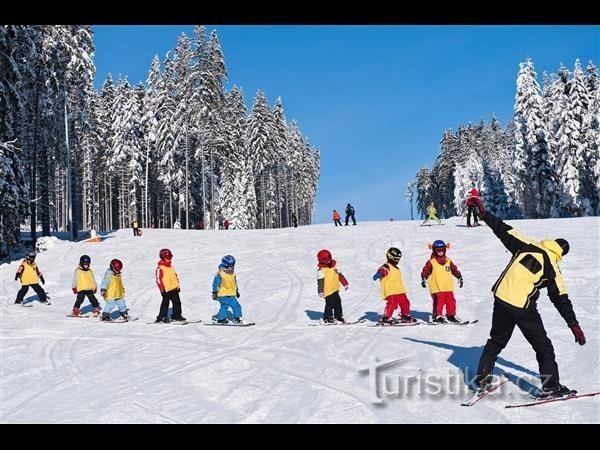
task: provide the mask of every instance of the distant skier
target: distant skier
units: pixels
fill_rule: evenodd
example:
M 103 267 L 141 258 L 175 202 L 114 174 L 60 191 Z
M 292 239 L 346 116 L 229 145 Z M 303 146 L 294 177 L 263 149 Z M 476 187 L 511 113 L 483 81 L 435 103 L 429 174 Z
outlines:
M 101 308 L 98 301 L 94 295 L 97 291 L 97 284 L 91 267 L 91 258 L 87 255 L 82 255 L 79 262 L 79 266 L 75 269 L 72 281 L 72 287 L 73 293 L 77 295 L 75 303 L 72 312 L 73 316 L 80 316 L 80 307 L 83 302 L 85 297 L 87 297 L 93 307 L 93 314 L 95 318 L 100 314 Z
M 410 314 L 410 302 L 406 294 L 406 290 L 400 270 L 398 265 L 402 256 L 401 251 L 395 247 L 390 247 L 386 253 L 387 262 L 382 265 L 372 277 L 374 281 L 379 280 L 381 289 L 381 296 L 387 303 L 379 323 L 383 325 L 393 324 L 395 321 L 392 316 L 399 306 L 401 314 L 398 322 L 405 323 L 413 323 L 417 321 Z
M 569 244 L 565 239 L 559 238 L 552 240 L 548 239 L 537 242 L 522 235 L 484 208 L 483 202 L 477 196 L 470 199 L 470 206 L 476 208 L 479 216 L 491 229 L 513 256 L 492 288 L 494 295 L 494 303 L 490 336 L 483 350 L 477 372 L 476 384 L 479 391 L 484 391 L 489 382 L 496 358 L 509 341 L 516 325 L 521 331 L 536 353 L 542 385 L 539 396 L 543 398 L 564 396 L 573 392 L 559 383 L 559 372 L 552 343 L 547 335 L 536 305 L 540 289 L 547 288 L 548 296 L 573 333 L 576 342 L 583 346 L 587 341 L 577 319 L 565 287 L 564 280 L 557 263 L 569 252 Z
M 471 222 L 471 215 L 474 219 L 474 226 L 479 226 L 478 218 L 476 208 L 472 203 L 472 199 L 480 197 L 477 190 L 474 186 L 469 192 L 468 196 L 466 200 L 467 212 L 467 227 L 472 227 Z
M 231 255 L 226 255 L 221 259 L 221 263 L 218 267 L 218 271 L 213 280 L 212 289 L 212 299 L 220 302 L 220 308 L 216 316 L 213 317 L 213 323 L 224 324 L 230 323 L 228 316 L 229 308 L 231 308 L 233 315 L 233 324 L 243 324 L 242 312 L 242 308 L 237 299 L 240 297 L 236 277 L 234 273 L 236 261 L 235 257 Z
M 433 302 L 432 319 L 439 323 L 451 322 L 458 323 L 461 321 L 456 317 L 456 301 L 454 295 L 454 284 L 452 276 L 456 277 L 459 283 L 459 287 L 463 288 L 463 279 L 461 273 L 451 259 L 446 256 L 446 250 L 451 246 L 440 240 L 435 240 L 431 246 L 432 252 L 430 258 L 426 263 L 421 272 L 421 284 L 424 289 L 427 283 L 429 284 L 429 289 Z M 443 313 L 444 305 L 446 308 L 446 318 L 444 318 Z
M 317 254 L 318 265 L 317 274 L 317 289 L 319 297 L 325 299 L 324 317 L 323 321 L 326 323 L 347 323 L 343 316 L 343 312 L 341 298 L 339 294 L 340 284 L 344 287 L 344 291 L 348 289 L 348 282 L 337 266 L 337 262 L 333 259 L 330 250 L 322 249 Z
M 431 202 L 426 209 L 427 218 L 423 221 L 422 225 L 424 225 L 430 220 L 434 220 L 440 225 L 442 224 L 441 220 L 437 217 L 437 211 L 434 205 L 434 204 L 433 200 Z
M 178 221 L 180 220 L 176 220 L 173 225 L 173 229 L 181 229 L 182 227 L 180 222 Z
M 296 212 L 292 212 L 291 217 L 292 223 L 295 228 L 298 227 L 298 222 L 297 217 L 295 213 Z
M 229 230 L 230 223 L 228 219 L 225 219 L 223 223 L 224 228 L 225 230 Z
M 339 225 L 340 226 L 342 226 L 341 220 L 341 216 L 338 211 L 334 209 L 333 212 L 333 220 L 336 227 Z
M 219 209 L 217 216 L 218 229 L 222 230 L 223 228 L 224 230 L 224 217 L 221 211 Z
M 104 299 L 106 304 L 101 317 L 102 321 L 111 321 L 110 313 L 116 308 L 117 308 L 123 320 L 129 320 L 128 311 L 125 300 L 125 289 L 123 283 L 121 274 L 123 266 L 122 262 L 118 259 L 113 259 L 105 273 L 101 285 L 101 294 Z
M 140 234 L 138 231 L 138 222 L 136 218 L 135 217 L 132 221 L 133 235 L 135 236 L 139 236 Z
M 159 314 L 155 322 L 169 323 L 168 312 L 169 305 L 172 301 L 173 307 L 173 312 L 171 320 L 176 321 L 186 321 L 187 319 L 182 316 L 182 309 L 179 295 L 180 289 L 180 285 L 177 273 L 172 265 L 173 254 L 170 250 L 165 248 L 160 250 L 159 255 L 159 261 L 155 273 L 156 282 L 162 297 Z
M 346 208 L 345 211 L 346 215 L 345 220 L 345 225 L 348 226 L 349 224 L 349 219 L 352 218 L 353 224 L 354 225 L 356 225 L 355 214 L 355 210 L 353 206 L 349 203 L 348 203 Z
M 25 295 L 31 287 L 38 296 L 40 303 L 48 304 L 46 293 L 39 283 L 45 284 L 45 280 L 36 263 L 35 262 L 36 254 L 33 250 L 26 253 L 26 254 L 24 259 L 18 267 L 15 277 L 15 281 L 20 281 L 21 285 L 21 289 L 18 291 L 15 304 L 22 304 Z

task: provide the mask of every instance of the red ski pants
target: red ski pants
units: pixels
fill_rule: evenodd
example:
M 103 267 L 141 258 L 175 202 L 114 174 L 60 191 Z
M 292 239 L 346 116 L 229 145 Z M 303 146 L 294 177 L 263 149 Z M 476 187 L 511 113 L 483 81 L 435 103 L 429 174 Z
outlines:
M 452 291 L 447 292 L 440 292 L 432 294 L 433 302 L 433 311 L 432 313 L 434 317 L 442 315 L 444 306 L 446 306 L 446 315 L 454 316 L 456 313 L 456 301 Z
M 387 303 L 384 312 L 384 318 L 391 318 L 395 310 L 399 307 L 402 315 L 410 315 L 410 302 L 406 295 L 407 294 L 397 294 L 395 295 L 391 295 L 385 298 Z

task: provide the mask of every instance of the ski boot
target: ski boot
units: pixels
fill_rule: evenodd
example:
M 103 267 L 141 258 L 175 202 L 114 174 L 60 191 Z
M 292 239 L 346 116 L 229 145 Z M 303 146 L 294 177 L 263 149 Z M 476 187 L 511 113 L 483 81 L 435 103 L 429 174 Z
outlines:
M 539 392 L 537 398 L 540 399 L 546 399 L 557 398 L 576 394 L 577 391 L 572 390 L 561 384 L 557 384 L 555 385 L 546 387 L 542 387 Z
M 168 317 L 162 317 L 158 316 L 155 321 L 155 323 L 166 323 L 166 324 L 170 323 L 170 321 Z
M 323 323 L 326 324 L 334 324 L 335 322 L 333 318 L 323 318 Z
M 379 321 L 379 325 L 384 326 L 389 325 L 393 325 L 395 322 L 394 318 L 382 316 Z
M 100 307 L 95 307 L 93 310 L 93 315 L 94 317 L 98 317 L 100 315 L 101 309 Z
M 342 316 L 340 319 L 336 318 L 335 321 L 337 324 L 346 324 L 347 322 Z
M 171 319 L 172 321 L 183 322 L 187 321 L 187 319 L 181 315 L 179 316 L 173 316 Z
M 402 323 L 413 323 L 417 322 L 417 320 L 409 315 L 403 315 L 405 314 L 401 315 L 399 322 Z
M 72 316 L 77 317 L 79 317 L 80 316 L 79 309 L 78 307 L 73 307 L 72 314 Z
M 449 322 L 457 324 L 461 323 L 461 320 L 455 316 L 453 315 L 446 315 L 446 319 L 448 323 Z
M 130 317 L 129 318 L 128 311 L 129 310 L 124 310 L 126 311 L 120 312 L 120 316 L 124 321 L 128 321 Z
M 108 322 L 112 321 L 112 320 L 109 313 L 104 312 L 101 317 L 101 321 L 108 321 Z
M 476 391 L 477 394 L 482 394 L 486 392 L 488 390 L 491 385 L 493 381 L 493 377 L 491 375 L 487 375 L 487 376 L 479 378 L 475 383 Z
M 244 323 L 242 318 L 240 316 L 239 318 L 235 318 L 233 319 L 233 323 L 237 325 L 242 325 Z
M 433 322 L 440 323 L 438 324 L 443 324 L 447 323 L 446 319 L 443 316 L 439 315 L 441 316 L 437 316 L 434 320 L 433 318 Z
M 230 323 L 228 319 L 226 318 L 222 319 L 218 319 L 215 317 L 213 317 L 213 323 L 216 324 L 228 324 Z

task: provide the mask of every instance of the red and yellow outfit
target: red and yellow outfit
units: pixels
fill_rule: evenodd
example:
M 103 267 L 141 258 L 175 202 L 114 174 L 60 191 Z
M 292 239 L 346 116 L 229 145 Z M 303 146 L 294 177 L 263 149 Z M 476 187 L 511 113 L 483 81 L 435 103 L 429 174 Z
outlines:
M 426 263 L 422 270 L 421 275 L 421 279 L 428 279 L 429 290 L 433 300 L 433 309 L 432 313 L 434 317 L 441 316 L 445 305 L 446 308 L 446 315 L 451 316 L 456 316 L 456 301 L 453 293 L 454 287 L 454 282 L 452 276 L 458 279 L 462 278 L 461 273 L 451 259 L 446 256 L 438 256 L 433 252 L 431 257 Z
M 401 273 L 398 267 L 389 261 L 378 269 L 378 278 L 380 282 L 381 294 L 382 298 L 387 302 L 384 312 L 384 319 L 390 319 L 395 311 L 399 306 L 402 316 L 410 316 L 410 302 L 406 294 L 406 290 Z

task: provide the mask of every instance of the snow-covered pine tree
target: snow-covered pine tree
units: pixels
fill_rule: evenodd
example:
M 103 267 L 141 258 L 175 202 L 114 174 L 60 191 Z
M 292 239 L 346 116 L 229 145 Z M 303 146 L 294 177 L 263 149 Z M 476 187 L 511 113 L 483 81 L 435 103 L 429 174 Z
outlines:
M 421 216 L 422 219 L 425 216 L 427 207 L 431 201 L 431 192 L 432 186 L 430 174 L 428 167 L 424 167 L 418 171 L 416 176 L 416 180 L 417 198 L 416 203 L 417 211 Z

